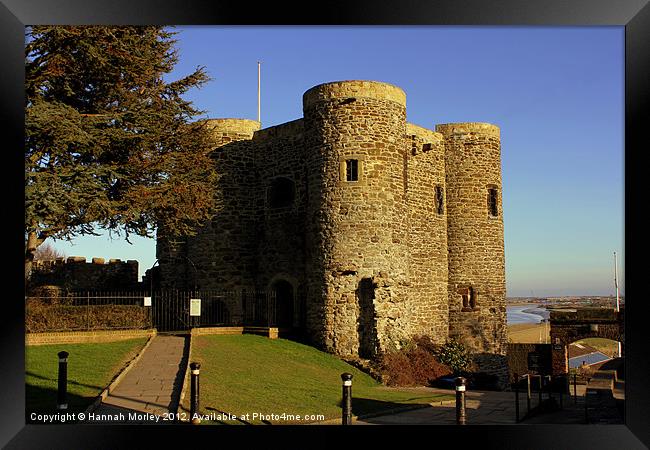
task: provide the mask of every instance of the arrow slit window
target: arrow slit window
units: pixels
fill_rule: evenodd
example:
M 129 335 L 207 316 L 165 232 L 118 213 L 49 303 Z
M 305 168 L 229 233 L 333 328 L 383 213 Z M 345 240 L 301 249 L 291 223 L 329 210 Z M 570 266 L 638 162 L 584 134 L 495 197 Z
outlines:
M 356 159 L 349 159 L 345 161 L 346 181 L 350 182 L 359 181 L 359 161 Z
M 435 189 L 435 202 L 436 212 L 439 216 L 444 214 L 444 199 L 443 190 L 442 186 L 436 184 Z
M 488 211 L 490 217 L 498 217 L 499 213 L 498 212 L 498 190 L 494 187 L 488 187 Z

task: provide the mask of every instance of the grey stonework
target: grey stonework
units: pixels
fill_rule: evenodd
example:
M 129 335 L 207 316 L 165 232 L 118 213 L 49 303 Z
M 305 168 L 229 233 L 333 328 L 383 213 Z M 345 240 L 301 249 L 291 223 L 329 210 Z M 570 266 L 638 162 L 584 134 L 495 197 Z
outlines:
M 262 290 L 289 283 L 293 298 L 290 320 L 296 328 L 302 328 L 316 346 L 340 355 L 369 357 L 401 345 L 414 335 L 429 335 L 440 344 L 453 337 L 467 344 L 475 354 L 480 369 L 504 376 L 506 347 L 505 278 L 499 129 L 491 124 L 469 123 L 438 125 L 435 132 L 406 122 L 406 93 L 391 84 L 367 81 L 343 81 L 318 85 L 303 94 L 303 118 L 261 130 L 259 122 L 236 119 L 209 120 L 214 134 L 214 161 L 221 178 L 214 191 L 220 208 L 211 223 L 193 237 L 176 239 L 159 232 L 157 251 L 163 287 Z M 489 189 L 496 189 L 498 214 L 492 218 L 488 203 Z M 358 178 L 348 182 L 352 170 Z

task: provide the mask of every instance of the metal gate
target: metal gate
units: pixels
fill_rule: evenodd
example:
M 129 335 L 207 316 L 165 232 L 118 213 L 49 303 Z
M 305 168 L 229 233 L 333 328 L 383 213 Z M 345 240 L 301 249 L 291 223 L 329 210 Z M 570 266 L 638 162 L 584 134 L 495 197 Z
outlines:
M 183 331 L 191 329 L 189 309 L 190 292 L 166 290 L 165 291 L 153 292 L 151 296 L 152 319 L 153 325 L 159 332 L 174 331 Z
M 242 307 L 243 325 L 258 326 L 277 326 L 277 312 L 276 295 L 275 291 L 241 291 L 242 301 Z
M 274 326 L 276 321 L 275 292 L 203 290 L 193 291 L 164 290 L 152 292 L 152 324 L 158 331 L 165 332 L 186 331 L 196 327 L 240 326 L 244 325 L 267 326 Z M 199 315 L 191 315 L 192 299 L 195 299 L 194 306 L 201 305 L 195 311 Z

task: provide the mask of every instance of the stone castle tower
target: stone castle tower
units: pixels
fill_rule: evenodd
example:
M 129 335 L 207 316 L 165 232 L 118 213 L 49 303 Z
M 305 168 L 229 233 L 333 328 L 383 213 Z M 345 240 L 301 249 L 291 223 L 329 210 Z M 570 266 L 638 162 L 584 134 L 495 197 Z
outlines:
M 162 285 L 182 288 L 276 290 L 279 326 L 302 329 L 316 346 L 343 356 L 371 357 L 378 352 L 397 347 L 414 335 L 428 335 L 441 344 L 451 337 L 461 340 L 474 352 L 479 369 L 506 377 L 506 343 L 505 272 L 499 128 L 485 123 L 456 123 L 436 126 L 435 132 L 406 122 L 406 93 L 394 85 L 371 81 L 340 81 L 315 86 L 303 94 L 303 118 L 262 130 L 257 121 L 234 119 L 208 120 L 214 136 L 214 161 L 221 177 L 214 191 L 220 208 L 213 221 L 192 238 L 175 239 L 160 232 L 157 249 Z M 242 306 L 232 304 L 232 315 Z

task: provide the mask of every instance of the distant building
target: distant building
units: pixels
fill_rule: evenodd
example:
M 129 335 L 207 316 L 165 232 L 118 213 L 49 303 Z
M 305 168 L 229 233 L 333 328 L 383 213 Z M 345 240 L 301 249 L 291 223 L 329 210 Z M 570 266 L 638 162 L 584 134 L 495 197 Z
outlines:
M 604 354 L 597 349 L 586 344 L 580 343 L 571 343 L 568 347 L 568 362 L 570 368 L 577 368 L 583 366 L 590 366 L 604 362 L 613 358 Z

